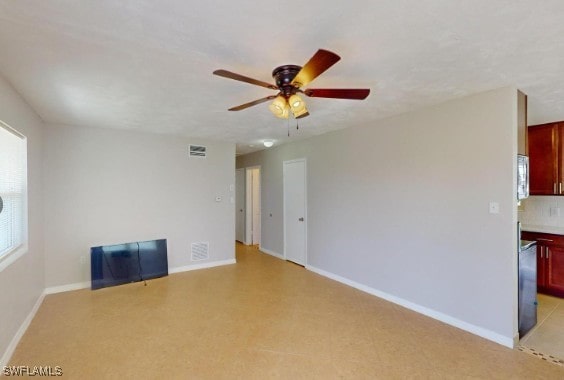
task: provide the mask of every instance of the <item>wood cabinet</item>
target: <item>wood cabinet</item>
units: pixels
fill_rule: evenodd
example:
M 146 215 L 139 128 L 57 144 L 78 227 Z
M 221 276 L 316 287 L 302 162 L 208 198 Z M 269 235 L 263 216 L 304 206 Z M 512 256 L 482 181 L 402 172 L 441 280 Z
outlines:
M 557 295 L 564 296 L 564 246 L 553 245 L 555 246 L 547 246 L 545 253 L 545 287 L 551 292 Z
M 552 295 L 560 297 L 564 297 L 564 235 L 559 235 L 522 231 L 522 238 L 526 240 L 532 240 L 537 241 L 537 286 L 538 292 Z
M 564 195 L 564 122 L 556 122 L 546 124 L 531 126 L 528 127 L 528 150 L 530 165 L 530 195 Z

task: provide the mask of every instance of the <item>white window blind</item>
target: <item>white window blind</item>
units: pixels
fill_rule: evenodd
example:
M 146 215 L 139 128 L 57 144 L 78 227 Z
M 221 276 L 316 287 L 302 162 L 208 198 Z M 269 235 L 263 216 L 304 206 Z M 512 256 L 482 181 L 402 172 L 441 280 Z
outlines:
M 0 209 L 0 262 L 11 253 L 26 245 L 27 235 L 26 205 L 27 195 L 26 138 L 0 121 Z

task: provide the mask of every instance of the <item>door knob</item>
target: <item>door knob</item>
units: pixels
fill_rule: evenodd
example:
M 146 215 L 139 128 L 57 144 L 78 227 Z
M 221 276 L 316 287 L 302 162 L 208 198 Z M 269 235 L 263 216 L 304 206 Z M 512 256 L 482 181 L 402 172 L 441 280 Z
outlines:
M 303 222 L 305 220 L 303 219 L 305 218 L 301 217 L 300 216 L 299 221 Z
M 240 212 L 243 212 L 243 209 L 240 209 Z

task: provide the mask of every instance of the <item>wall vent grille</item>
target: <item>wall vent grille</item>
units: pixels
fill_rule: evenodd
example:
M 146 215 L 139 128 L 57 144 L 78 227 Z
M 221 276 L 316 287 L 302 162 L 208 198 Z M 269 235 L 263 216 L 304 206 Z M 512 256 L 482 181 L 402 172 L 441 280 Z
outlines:
M 191 260 L 194 261 L 199 261 L 204 260 L 209 258 L 209 242 L 198 242 L 196 243 L 192 243 L 191 246 Z
M 190 157 L 205 158 L 206 156 L 206 148 L 205 146 L 191 145 L 189 147 L 189 153 Z

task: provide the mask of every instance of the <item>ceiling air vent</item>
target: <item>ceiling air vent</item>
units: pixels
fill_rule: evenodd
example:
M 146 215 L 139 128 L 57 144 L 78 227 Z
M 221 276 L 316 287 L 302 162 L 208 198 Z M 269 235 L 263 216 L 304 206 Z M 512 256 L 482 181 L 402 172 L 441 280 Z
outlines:
M 206 148 L 205 146 L 191 145 L 189 147 L 189 154 L 191 158 L 194 157 L 205 158 L 206 156 Z
M 204 260 L 209 258 L 209 242 L 198 242 L 196 243 L 192 243 L 191 246 L 191 260 L 193 261 L 197 261 Z

